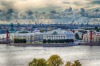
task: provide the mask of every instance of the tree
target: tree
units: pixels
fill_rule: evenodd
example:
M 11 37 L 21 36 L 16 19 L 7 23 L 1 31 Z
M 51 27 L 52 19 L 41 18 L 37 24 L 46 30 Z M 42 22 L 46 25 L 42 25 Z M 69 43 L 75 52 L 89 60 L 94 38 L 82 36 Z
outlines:
M 19 39 L 15 38 L 14 41 L 14 43 L 26 43 L 27 42 L 26 39 Z
M 14 38 L 14 43 L 18 43 L 20 41 L 16 38 Z
M 46 43 L 48 41 L 44 39 L 43 42 L 44 43 Z
M 56 55 L 52 55 L 48 60 L 47 62 L 49 66 L 61 66 L 63 63 L 62 58 L 61 60 L 60 56 Z
M 33 61 L 29 63 L 29 66 L 47 66 L 47 61 L 45 59 L 41 58 L 42 59 L 33 59 Z
M 100 29 L 97 27 L 95 27 L 95 29 L 98 33 Z
M 32 62 L 29 62 L 29 66 L 37 66 L 37 59 L 34 58 Z
M 78 61 L 80 60 L 75 60 L 77 61 L 73 61 L 75 62 L 71 65 L 74 66 L 82 66 L 82 64 Z
M 26 43 L 26 39 L 23 39 L 23 43 Z
M 76 60 L 76 61 L 73 62 L 75 63 L 71 63 L 69 60 L 65 65 L 66 66 L 82 66 L 80 62 L 78 61 L 80 60 Z
M 73 66 L 77 66 L 74 64 L 70 65 Z
M 64 65 L 67 66 L 71 66 L 71 62 L 69 61 Z
M 51 43 L 51 41 L 52 40 L 48 39 L 48 43 Z
M 75 35 L 75 38 L 79 40 L 80 38 L 77 32 Z

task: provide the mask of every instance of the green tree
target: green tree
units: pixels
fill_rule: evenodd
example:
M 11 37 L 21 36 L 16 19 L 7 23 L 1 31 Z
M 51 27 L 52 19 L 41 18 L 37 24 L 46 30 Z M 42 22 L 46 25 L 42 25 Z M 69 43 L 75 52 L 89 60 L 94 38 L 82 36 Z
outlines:
M 47 43 L 47 39 L 46 41 L 44 38 L 43 43 Z
M 51 43 L 51 41 L 52 40 L 48 39 L 48 43 Z
M 95 27 L 95 29 L 98 33 L 100 30 L 100 28 L 99 27 Z
M 79 40 L 80 38 L 77 32 L 75 35 L 75 38 Z
M 31 62 L 29 62 L 29 66 L 47 66 L 47 61 L 45 59 L 41 58 L 42 59 L 33 59 L 33 61 Z
M 71 65 L 74 66 L 82 66 L 82 64 L 78 61 L 80 60 L 75 60 L 77 61 L 73 61 L 75 62 Z
M 73 66 L 77 66 L 74 64 L 70 65 Z
M 26 43 L 26 39 L 23 39 L 23 43 Z
M 14 40 L 14 43 L 18 43 L 19 41 L 16 37 Z
M 61 60 L 60 56 L 56 55 L 52 55 L 48 60 L 47 62 L 49 66 L 61 66 L 63 63 L 62 58 Z
M 69 61 L 64 65 L 67 66 L 71 66 L 71 62 Z
M 75 63 L 71 63 L 69 60 L 65 65 L 66 66 L 82 66 L 82 64 L 78 61 L 80 60 L 76 60 L 76 61 L 73 62 Z
M 32 62 L 29 62 L 29 66 L 37 66 L 37 59 L 34 58 Z

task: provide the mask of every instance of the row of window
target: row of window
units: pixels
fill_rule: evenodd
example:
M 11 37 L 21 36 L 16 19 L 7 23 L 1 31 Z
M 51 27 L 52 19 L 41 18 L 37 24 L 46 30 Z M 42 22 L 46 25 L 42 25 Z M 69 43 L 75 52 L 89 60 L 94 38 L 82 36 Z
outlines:
M 58 39 L 62 38 L 65 38 L 65 36 L 46 36 L 44 37 L 48 39 L 49 38 L 60 38 Z
M 95 42 L 99 42 L 100 40 L 100 38 L 93 38 L 92 41 Z M 84 41 L 86 42 L 90 42 L 90 38 L 85 38 Z

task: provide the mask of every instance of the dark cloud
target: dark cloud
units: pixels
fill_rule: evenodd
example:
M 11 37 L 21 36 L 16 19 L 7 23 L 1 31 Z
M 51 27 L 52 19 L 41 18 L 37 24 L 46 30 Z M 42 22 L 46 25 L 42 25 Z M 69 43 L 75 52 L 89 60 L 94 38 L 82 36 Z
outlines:
M 75 2 L 72 4 L 77 5 L 83 5 L 81 3 Z
M 95 4 L 99 4 L 100 6 L 100 0 L 94 0 L 90 3 Z
M 77 2 L 73 2 L 73 5 L 81 5 L 81 3 Z M 63 4 L 72 4 L 69 2 L 63 2 Z
M 68 2 L 61 2 L 64 4 L 71 4 Z
M 3 6 L 4 9 L 14 8 L 13 7 L 14 2 L 10 1 L 0 1 L 1 2 L 0 5 Z

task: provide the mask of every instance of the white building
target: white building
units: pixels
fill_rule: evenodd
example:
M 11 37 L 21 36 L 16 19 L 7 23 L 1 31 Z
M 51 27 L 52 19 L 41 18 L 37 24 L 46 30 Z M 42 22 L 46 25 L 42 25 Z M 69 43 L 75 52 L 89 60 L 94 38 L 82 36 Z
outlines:
M 43 39 L 48 40 L 48 39 L 53 40 L 68 39 L 75 39 L 75 36 L 73 32 L 71 31 L 67 31 L 59 29 L 54 30 L 50 31 L 49 31 L 45 33 L 44 32 Z
M 5 41 L 6 37 L 6 34 L 0 34 L 0 39 L 4 39 Z M 14 36 L 14 34 L 12 33 L 9 34 L 9 39 L 13 40 Z
M 43 41 L 43 33 L 42 33 L 37 29 L 36 29 L 33 31 L 34 35 L 34 41 Z
M 25 39 L 27 43 L 28 42 L 29 42 L 42 41 L 43 39 L 43 35 L 40 31 L 36 30 L 32 32 L 33 33 L 26 31 L 19 31 L 15 33 L 9 33 L 8 35 L 10 40 L 14 42 L 14 39 Z M 0 39 L 5 39 L 6 41 L 6 34 L 0 34 Z
M 33 42 L 34 40 L 34 33 L 15 33 L 14 36 L 13 40 L 14 39 L 25 39 L 27 43 L 28 42 Z
M 27 43 L 28 42 L 35 42 L 40 41 L 38 42 L 43 41 L 43 39 L 49 40 L 47 39 L 54 40 L 67 39 L 73 39 L 74 41 L 75 37 L 75 36 L 73 32 L 69 30 L 67 31 L 59 29 L 54 30 L 46 32 L 47 33 L 42 33 L 38 30 L 37 29 L 35 30 L 31 33 L 32 32 L 23 31 L 19 31 L 15 33 L 10 33 L 8 34 L 10 41 L 11 39 L 14 43 L 14 39 L 25 39 Z M 5 38 L 6 40 L 6 34 L 0 34 L 0 39 L 1 39 Z

